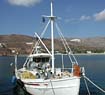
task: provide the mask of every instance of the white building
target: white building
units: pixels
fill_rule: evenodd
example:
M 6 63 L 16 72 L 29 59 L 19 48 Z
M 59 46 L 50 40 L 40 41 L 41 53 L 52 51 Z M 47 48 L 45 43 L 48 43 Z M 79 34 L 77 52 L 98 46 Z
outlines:
M 81 40 L 79 39 L 73 39 L 69 41 L 73 42 L 81 42 Z
M 91 51 L 87 51 L 87 54 L 91 54 L 92 52 Z
M 33 45 L 33 42 L 26 42 L 27 45 Z

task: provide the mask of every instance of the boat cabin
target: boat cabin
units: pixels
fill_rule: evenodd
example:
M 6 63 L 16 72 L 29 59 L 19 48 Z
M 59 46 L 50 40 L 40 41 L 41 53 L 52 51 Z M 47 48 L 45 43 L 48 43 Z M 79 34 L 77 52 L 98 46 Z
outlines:
M 33 54 L 29 56 L 29 60 L 27 64 L 27 69 L 33 70 L 34 69 L 45 69 L 46 67 L 47 66 L 51 64 L 49 64 L 50 62 L 51 56 L 49 54 L 45 53 L 41 53 L 39 54 Z

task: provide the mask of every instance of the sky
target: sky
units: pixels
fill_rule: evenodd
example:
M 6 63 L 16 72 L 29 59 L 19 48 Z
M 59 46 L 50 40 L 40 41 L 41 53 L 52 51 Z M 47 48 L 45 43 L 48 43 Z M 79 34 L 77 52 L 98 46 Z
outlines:
M 65 37 L 79 37 L 77 38 L 84 37 L 96 37 L 96 36 L 100 37 L 105 37 L 105 0 L 53 0 L 54 2 L 54 15 L 58 17 L 57 22 L 61 30 Z M 15 34 L 19 34 L 33 36 L 35 32 L 36 32 L 40 34 L 46 24 L 48 20 L 46 18 L 46 22 L 44 24 L 42 21 L 42 15 L 50 15 L 50 0 L 0 0 L 0 35 Z M 49 36 L 49 32 L 48 33 L 47 31 L 46 36 Z M 57 35 L 55 32 L 55 36 L 57 36 Z

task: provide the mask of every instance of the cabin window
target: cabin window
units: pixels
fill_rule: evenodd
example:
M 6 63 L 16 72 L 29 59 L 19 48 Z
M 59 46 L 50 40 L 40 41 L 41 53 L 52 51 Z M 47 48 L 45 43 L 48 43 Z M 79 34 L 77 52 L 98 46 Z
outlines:
M 47 56 L 46 58 L 42 58 L 42 62 L 49 62 L 49 58 Z
M 33 61 L 38 63 L 41 62 L 41 58 L 33 58 Z
M 36 58 L 34 56 L 33 61 L 37 63 L 42 62 L 49 62 L 49 57 Z

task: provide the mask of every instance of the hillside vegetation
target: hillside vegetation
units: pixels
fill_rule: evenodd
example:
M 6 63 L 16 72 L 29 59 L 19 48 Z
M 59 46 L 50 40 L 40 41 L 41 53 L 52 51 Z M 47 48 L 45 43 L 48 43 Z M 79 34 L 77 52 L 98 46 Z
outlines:
M 12 34 L 10 35 L 0 35 L 0 55 L 10 55 L 14 54 L 18 52 L 20 54 L 29 54 L 31 51 L 34 44 L 32 43 L 35 43 L 37 40 L 37 38 L 34 38 L 30 36 L 22 35 Z M 105 50 L 105 37 L 95 37 L 93 38 L 79 38 L 78 37 L 79 41 L 74 41 L 71 39 L 78 39 L 76 38 L 68 38 L 66 39 L 74 54 L 75 53 L 87 53 L 85 52 L 90 51 L 94 53 L 103 53 Z M 65 50 L 63 45 L 62 47 L 61 41 L 60 39 L 56 39 L 54 40 L 55 42 L 55 52 L 65 53 Z M 42 39 L 44 43 L 45 43 L 49 50 L 51 50 L 50 44 L 51 46 L 50 39 L 42 38 L 44 39 Z

